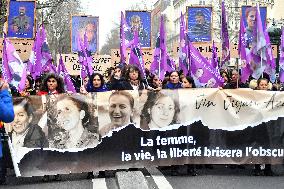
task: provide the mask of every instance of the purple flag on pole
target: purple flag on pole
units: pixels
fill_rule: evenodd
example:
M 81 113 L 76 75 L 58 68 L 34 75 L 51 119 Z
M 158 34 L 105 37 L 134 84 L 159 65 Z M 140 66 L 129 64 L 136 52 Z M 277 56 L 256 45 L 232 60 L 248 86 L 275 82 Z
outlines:
M 264 31 L 265 39 L 267 44 L 266 49 L 266 56 L 267 58 L 266 63 L 266 67 L 264 71 L 270 76 L 270 80 L 273 84 L 275 82 L 276 78 L 276 66 L 275 59 L 273 55 L 272 48 L 269 35 L 268 34 L 266 24 L 265 25 Z
M 136 65 L 139 69 L 141 73 L 143 78 L 145 78 L 146 74 L 145 75 L 144 61 L 142 55 L 141 49 L 139 41 L 138 32 L 136 31 L 134 31 L 134 42 L 132 46 L 130 54 L 129 63 L 130 64 Z
M 25 82 L 25 78 L 23 76 L 25 67 L 22 61 L 19 56 L 14 47 L 9 40 L 8 40 L 5 35 L 4 39 L 3 54 L 3 65 L 2 70 L 3 78 L 6 80 L 18 89 L 19 89 L 19 84 L 24 80 Z
M 160 29 L 159 36 L 157 39 L 156 45 L 154 53 L 154 58 L 150 68 L 150 72 L 158 76 L 163 81 L 166 71 L 170 72 L 174 70 L 175 70 L 175 64 L 173 60 L 169 55 L 167 52 L 166 43 L 166 36 L 164 22 L 164 18 L 165 17 L 161 16 Z
M 125 20 L 123 12 L 121 10 L 121 16 L 120 31 L 120 57 L 121 55 L 120 59 L 120 63 L 123 64 L 127 63 L 126 62 L 126 57 L 127 53 L 126 53 L 125 34 L 125 30 L 127 29 L 127 25 Z
M 187 43 L 188 41 L 186 33 L 185 26 L 184 16 L 181 12 L 180 23 L 180 36 L 179 53 L 179 70 L 183 70 L 184 75 L 187 75 L 189 71 L 189 62 L 188 49 L 188 45 Z
M 279 72 L 280 82 L 282 82 L 283 84 L 284 80 L 284 28 L 282 28 L 281 42 L 280 49 L 280 53 L 279 68 Z
M 84 79 L 84 78 L 93 74 L 93 69 L 91 63 L 92 65 L 92 58 L 91 53 L 92 52 L 88 51 L 88 45 L 87 41 L 86 32 L 84 36 L 84 41 L 82 41 L 80 36 L 78 36 L 78 43 L 76 43 L 80 46 L 78 47 L 79 51 L 78 53 L 79 59 L 79 61 L 81 65 L 81 78 Z
M 222 1 L 222 28 L 221 32 L 222 40 L 222 59 L 220 68 L 224 66 L 226 62 L 230 61 L 230 55 L 229 38 L 228 29 L 227 18 L 225 8 L 224 1 Z
M 199 87 L 205 87 L 209 88 L 222 87 L 224 83 L 224 81 L 221 75 L 220 74 L 218 69 L 213 68 L 207 60 L 207 59 L 203 57 L 199 51 L 189 42 L 190 53 L 191 59 L 191 66 L 192 76 L 194 80 L 196 85 Z
M 242 74 L 241 75 L 241 82 L 245 83 L 249 78 L 249 77 L 252 73 L 249 62 L 250 62 L 249 55 L 249 50 L 250 49 L 246 48 L 245 29 L 243 17 L 241 17 L 240 24 L 239 38 L 238 45 L 238 52 L 240 59 L 242 63 L 241 70 Z
M 62 58 L 62 56 L 60 53 L 60 57 L 57 73 L 63 77 L 64 81 L 64 82 L 66 86 L 67 91 L 69 91 L 75 93 L 76 93 L 76 91 L 70 76 L 66 68 Z
M 22 77 L 18 87 L 18 91 L 20 92 L 24 91 L 25 87 L 25 85 L 27 77 L 27 65 L 24 65 L 24 69 L 22 73 Z
M 212 54 L 211 63 L 212 67 L 218 69 L 218 58 L 217 51 L 214 40 L 213 41 L 212 50 Z
M 12 75 L 9 68 L 9 64 L 8 53 L 10 53 L 8 47 L 9 47 L 9 43 L 7 41 L 5 33 L 4 35 L 4 39 L 3 52 L 3 56 L 2 71 L 2 75 L 4 79 L 5 80 L 9 82 L 12 80 Z

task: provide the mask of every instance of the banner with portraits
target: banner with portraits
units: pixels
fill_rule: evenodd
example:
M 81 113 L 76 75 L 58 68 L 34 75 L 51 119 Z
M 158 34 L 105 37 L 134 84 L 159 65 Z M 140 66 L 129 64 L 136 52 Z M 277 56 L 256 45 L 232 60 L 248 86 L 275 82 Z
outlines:
M 14 98 L 15 119 L 13 123 L 5 125 L 9 138 L 10 149 L 17 176 L 25 177 L 47 175 L 76 173 L 93 171 L 123 169 L 156 166 L 161 166 L 191 164 L 282 164 L 284 157 L 284 93 L 268 91 L 255 91 L 248 89 L 229 90 L 209 89 L 181 89 L 179 90 L 143 91 L 113 91 L 97 93 L 91 93 L 87 95 L 75 94 L 65 94 L 46 96 L 35 96 Z
M 7 37 L 20 38 L 33 38 L 34 36 L 35 16 L 35 7 L 36 9 L 35 1 L 9 1 L 8 22 L 8 26 Z

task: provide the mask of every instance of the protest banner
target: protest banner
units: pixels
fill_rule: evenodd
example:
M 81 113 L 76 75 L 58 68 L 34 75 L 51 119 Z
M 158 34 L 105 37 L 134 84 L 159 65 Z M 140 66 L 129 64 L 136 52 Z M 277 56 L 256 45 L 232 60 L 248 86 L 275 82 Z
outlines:
M 93 59 L 92 64 L 94 72 L 99 73 L 104 75 L 107 69 L 112 66 L 111 57 L 112 56 L 106 55 L 93 55 Z M 79 62 L 79 59 L 77 54 L 62 54 L 63 61 L 65 64 L 67 70 L 70 75 L 80 75 L 81 66 Z M 57 62 L 59 62 L 60 55 L 57 55 Z
M 29 177 L 33 176 L 63 174 L 105 170 L 125 169 L 139 167 L 179 165 L 188 164 L 283 164 L 284 152 L 284 93 L 268 91 L 255 91 L 248 89 L 227 90 L 211 89 L 193 89 L 195 90 L 129 91 L 114 91 L 95 93 L 91 93 L 87 95 L 73 94 L 67 94 L 47 96 L 31 96 L 24 101 L 35 109 L 32 119 L 23 125 L 28 129 L 23 142 L 18 142 L 14 132 L 19 131 L 18 123 L 4 124 L 10 137 L 10 149 L 17 176 Z M 122 103 L 125 108 L 120 110 L 122 115 L 119 119 L 113 115 L 113 108 L 116 103 Z M 23 97 L 14 99 L 14 106 L 23 105 Z M 163 106 L 156 101 L 163 102 Z
M 142 54 L 145 65 L 145 68 L 150 69 L 150 66 L 153 60 L 153 49 L 143 49 L 142 47 Z M 120 50 L 118 49 L 111 49 L 111 55 L 112 65 L 113 67 L 117 66 L 120 62 Z M 130 54 L 130 49 L 127 49 L 127 54 L 126 61 L 128 64 L 129 60 Z
M 9 39 L 15 48 L 20 57 L 22 61 L 25 61 L 29 59 L 31 51 L 33 46 L 34 40 L 30 39 Z M 3 51 L 2 53 L 3 47 L 3 38 L 0 38 L 0 58 L 2 58 L 2 57 Z

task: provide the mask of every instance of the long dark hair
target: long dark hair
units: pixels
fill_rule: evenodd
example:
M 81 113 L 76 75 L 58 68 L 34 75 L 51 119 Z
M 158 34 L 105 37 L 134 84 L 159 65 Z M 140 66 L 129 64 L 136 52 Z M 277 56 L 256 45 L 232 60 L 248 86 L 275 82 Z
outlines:
M 47 74 L 43 80 L 40 90 L 46 92 L 50 91 L 48 89 L 47 82 L 50 78 L 54 78 L 57 82 L 57 86 L 58 85 L 56 89 L 57 92 L 60 93 L 65 93 L 64 84 L 64 82 L 62 78 L 58 75 L 54 73 L 51 73 Z
M 100 88 L 104 87 L 105 83 L 103 75 L 99 73 L 93 73 L 90 77 L 89 81 L 87 85 L 87 87 L 86 87 L 88 92 L 95 92 L 96 89 L 93 85 L 93 79 L 96 77 L 94 76 L 99 76 L 99 77 L 101 81 L 101 86 L 98 88 Z
M 147 124 L 149 124 L 151 120 L 151 116 L 149 110 L 152 110 L 153 106 L 155 105 L 158 100 L 164 97 L 171 97 L 160 92 L 154 91 L 149 91 L 148 93 L 148 97 L 141 112 L 141 115 L 143 115 L 143 119 L 145 120 Z M 172 124 L 174 124 L 178 122 L 178 115 L 180 111 L 179 104 L 177 101 L 172 98 L 173 101 L 175 106 L 174 109 L 175 111 L 173 119 L 171 123 Z
M 130 79 L 129 75 L 132 70 L 139 72 L 138 73 L 138 80 L 141 81 L 143 80 L 141 73 L 141 72 L 137 66 L 133 65 L 128 65 L 125 72 L 125 79 L 128 81 L 130 81 Z

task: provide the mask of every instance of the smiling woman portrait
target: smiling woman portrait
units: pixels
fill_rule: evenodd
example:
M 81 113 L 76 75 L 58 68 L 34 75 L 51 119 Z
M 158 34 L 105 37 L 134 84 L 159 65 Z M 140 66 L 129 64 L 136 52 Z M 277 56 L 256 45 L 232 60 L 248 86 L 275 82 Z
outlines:
M 33 114 L 34 110 L 31 104 L 30 103 L 30 99 L 27 97 L 23 97 L 19 98 L 15 98 L 13 104 L 14 102 L 14 110 L 15 116 L 14 120 L 11 124 L 12 128 L 12 130 L 9 134 L 10 137 L 12 141 L 13 147 L 17 150 L 19 147 L 38 148 L 48 147 L 48 143 L 45 135 L 41 128 L 36 124 L 32 123 L 34 116 Z
M 109 100 L 108 114 L 110 119 L 111 123 L 108 124 L 102 127 L 99 131 L 99 132 L 101 136 L 105 136 L 109 132 L 114 129 L 127 125 L 133 122 L 134 104 L 134 99 L 132 95 L 129 92 L 125 91 L 115 91 L 110 95 Z

